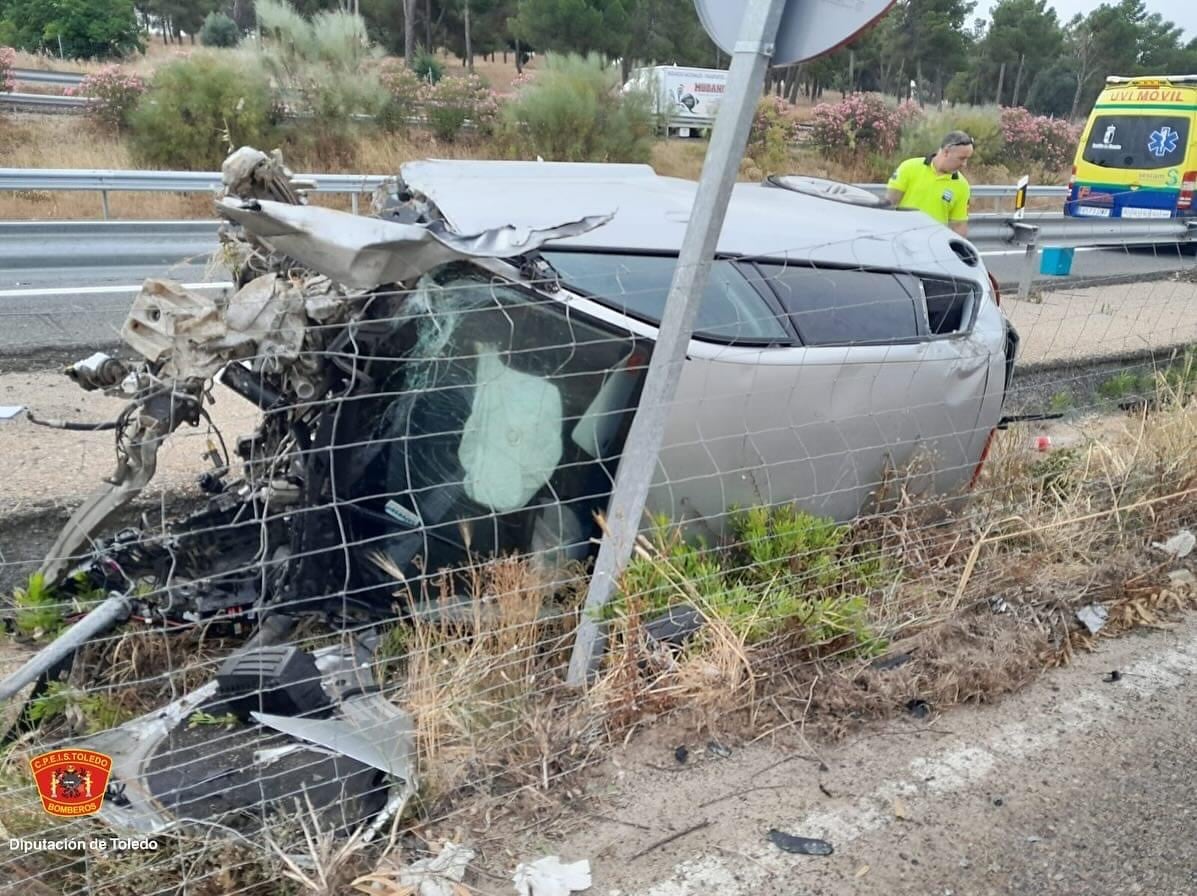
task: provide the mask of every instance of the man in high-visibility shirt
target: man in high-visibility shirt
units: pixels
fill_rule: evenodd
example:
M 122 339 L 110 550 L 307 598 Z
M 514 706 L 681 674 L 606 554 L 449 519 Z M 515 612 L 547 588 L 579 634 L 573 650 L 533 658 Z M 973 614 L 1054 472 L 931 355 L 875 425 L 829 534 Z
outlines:
M 945 136 L 938 151 L 930 156 L 911 158 L 901 163 L 887 184 L 887 199 L 890 205 L 899 208 L 918 208 L 963 236 L 967 236 L 967 225 L 970 190 L 969 184 L 961 172 L 974 152 L 974 140 L 963 131 L 953 131 Z

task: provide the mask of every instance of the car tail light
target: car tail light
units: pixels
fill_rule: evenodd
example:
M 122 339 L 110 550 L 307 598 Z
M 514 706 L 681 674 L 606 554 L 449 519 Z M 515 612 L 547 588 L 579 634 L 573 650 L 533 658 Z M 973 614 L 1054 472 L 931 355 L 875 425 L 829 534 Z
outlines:
M 1193 200 L 1194 192 L 1197 191 L 1197 171 L 1189 171 L 1184 174 L 1182 180 L 1180 193 L 1177 203 L 1177 211 L 1190 210 L 1193 208 Z
M 976 485 L 980 477 L 982 470 L 990 452 L 997 432 L 997 427 L 991 429 L 985 441 L 981 455 L 975 468 L 969 483 L 969 490 L 973 489 Z
M 1071 172 L 1069 180 L 1068 185 L 1070 192 L 1076 186 L 1077 178 L 1077 168 L 1074 164 L 1071 168 Z
M 1001 299 L 1000 290 L 998 282 L 991 272 L 988 275 L 993 291 L 996 304 L 1000 307 L 1001 303 Z

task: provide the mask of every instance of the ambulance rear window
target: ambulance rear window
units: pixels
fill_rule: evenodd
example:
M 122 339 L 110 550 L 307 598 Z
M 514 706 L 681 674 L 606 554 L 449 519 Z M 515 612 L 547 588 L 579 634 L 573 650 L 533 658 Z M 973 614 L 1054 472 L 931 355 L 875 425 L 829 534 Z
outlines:
M 1096 118 L 1088 135 L 1082 156 L 1084 161 L 1102 167 L 1121 169 L 1155 169 L 1181 166 L 1185 158 L 1189 140 L 1190 118 L 1180 116 L 1130 115 L 1103 115 Z

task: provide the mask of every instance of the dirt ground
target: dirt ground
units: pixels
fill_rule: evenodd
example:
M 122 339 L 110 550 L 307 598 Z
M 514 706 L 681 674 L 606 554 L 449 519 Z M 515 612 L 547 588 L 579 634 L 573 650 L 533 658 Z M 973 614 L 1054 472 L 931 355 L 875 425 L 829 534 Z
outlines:
M 715 753 L 709 735 L 640 736 L 592 773 L 558 817 L 511 843 L 512 856 L 560 855 L 564 860 L 590 859 L 595 893 L 625 896 L 775 896 L 994 894 L 1191 894 L 1197 890 L 1191 825 L 1196 822 L 1191 795 L 1193 685 L 1197 679 L 1197 619 L 1103 644 L 1068 668 L 1046 673 L 1029 688 L 994 705 L 878 724 L 839 746 L 822 743 L 793 729 L 757 743 L 720 742 Z M 787 854 L 772 844 L 766 835 L 772 829 L 828 841 L 835 851 L 828 857 Z M 687 761 L 679 764 L 674 750 L 687 746 Z
M 115 464 L 113 432 L 70 432 L 34 425 L 23 413 L 16 418 L 0 421 L 0 451 L 21 474 L 0 478 L 0 505 L 7 515 L 17 515 L 52 501 L 75 501 L 95 490 L 102 478 L 111 474 Z M 39 419 L 57 419 L 78 422 L 93 422 L 113 419 L 125 403 L 100 393 L 86 393 L 60 372 L 36 372 L 0 374 L 0 405 L 23 405 L 34 410 Z M 191 485 L 209 462 L 202 460 L 210 441 L 218 442 L 203 423 L 198 428 L 182 427 L 165 442 L 160 452 L 158 472 L 146 493 L 146 497 L 173 492 Z M 212 390 L 216 400 L 208 409 L 231 452 L 238 436 L 251 433 L 259 417 L 258 409 L 219 384 Z
M 1138 352 L 1157 346 L 1197 341 L 1197 283 L 1181 280 L 1161 280 L 1147 282 L 1058 289 L 1042 293 L 1038 301 L 1006 300 L 1002 307 L 1022 336 L 1019 364 L 1037 364 Z

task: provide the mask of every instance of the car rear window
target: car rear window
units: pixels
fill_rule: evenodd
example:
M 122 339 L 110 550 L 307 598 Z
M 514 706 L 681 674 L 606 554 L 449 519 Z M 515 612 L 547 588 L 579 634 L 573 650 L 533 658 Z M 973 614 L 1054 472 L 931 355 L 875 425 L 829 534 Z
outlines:
M 805 345 L 880 344 L 912 340 L 920 337 L 919 318 L 912 289 L 916 286 L 914 279 L 884 272 L 830 269 L 791 264 L 763 264 L 757 265 L 766 281 L 772 286 Z
M 677 262 L 676 257 L 627 254 L 558 251 L 541 253 L 570 287 L 631 316 L 652 323 L 660 323 Z M 790 341 L 787 332 L 766 300 L 744 277 L 732 261 L 715 261 L 700 305 L 694 329 L 695 336 L 723 342 L 755 344 Z
M 1145 170 L 1178 166 L 1183 163 L 1188 146 L 1190 119 L 1181 116 L 1135 115 L 1099 115 L 1094 121 L 1087 137 L 1082 155 L 1084 161 L 1102 167 Z

